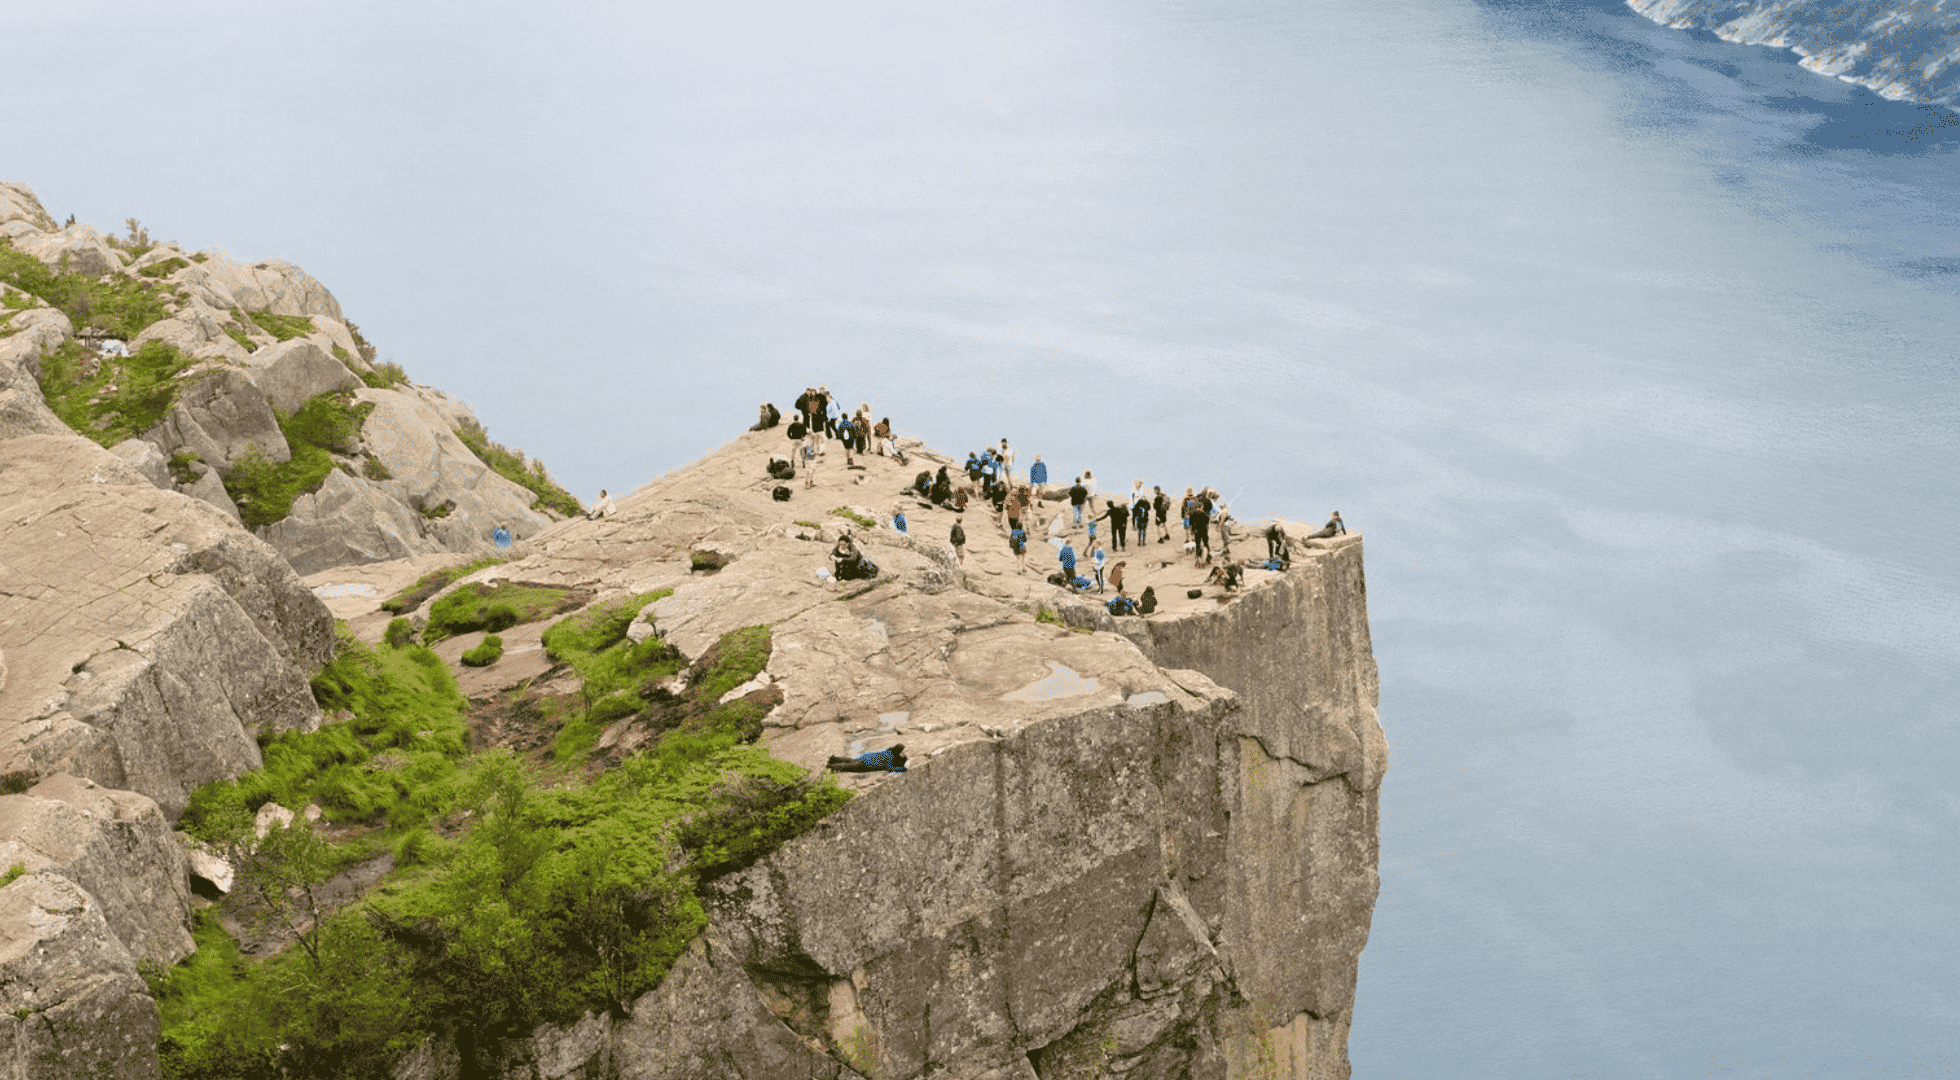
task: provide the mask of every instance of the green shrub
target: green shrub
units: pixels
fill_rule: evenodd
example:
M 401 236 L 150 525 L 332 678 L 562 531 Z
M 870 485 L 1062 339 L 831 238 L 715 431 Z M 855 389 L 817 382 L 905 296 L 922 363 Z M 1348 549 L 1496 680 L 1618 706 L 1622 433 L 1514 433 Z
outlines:
M 549 479 L 541 462 L 534 461 L 527 467 L 523 459 L 513 452 L 489 439 L 482 428 L 460 428 L 455 433 L 484 464 L 503 477 L 533 492 L 538 497 L 531 508 L 547 508 L 564 517 L 573 517 L 583 512 L 579 501 Z
M 31 770 L 15 770 L 0 775 L 0 795 L 23 793 L 35 785 L 40 779 L 39 774 Z
M 248 312 L 240 309 L 240 317 L 249 321 L 282 342 L 313 333 L 316 329 L 309 315 L 289 316 L 277 315 L 267 312 Z
M 413 643 L 415 636 L 415 629 L 411 620 L 404 617 L 398 617 L 390 621 L 384 633 L 384 643 L 392 647 L 400 647 Z
M 137 272 L 143 276 L 156 279 L 161 279 L 169 276 L 179 270 L 189 266 L 190 262 L 186 259 L 181 257 L 173 257 L 143 268 Z
M 369 387 L 377 389 L 386 389 L 409 382 L 404 370 L 400 364 L 389 362 L 384 362 L 371 365 L 370 369 L 360 373 L 362 379 Z
M 0 237 L 0 280 L 42 299 L 67 314 L 77 330 L 97 328 L 128 341 L 145 328 L 166 317 L 165 303 L 173 294 L 168 287 L 140 277 L 119 273 L 107 274 L 102 280 L 63 270 L 50 270 L 36 258 L 14 248 L 11 239 Z
M 255 445 L 233 462 L 230 472 L 222 478 L 247 527 L 259 528 L 286 518 L 296 497 L 317 491 L 334 465 L 331 453 L 349 453 L 358 437 L 365 418 L 374 406 L 370 403 L 353 403 L 350 391 L 342 390 L 316 396 L 290 416 L 279 416 L 279 425 L 292 453 L 289 462 L 274 463 Z
M 318 395 L 308 400 L 299 410 L 283 420 L 280 425 L 289 442 L 296 439 L 337 454 L 351 454 L 358 441 L 366 418 L 373 410 L 373 403 L 354 403 L 351 391 L 341 390 Z
M 163 341 L 147 341 L 128 357 L 95 357 L 72 339 L 42 358 L 39 382 L 44 398 L 58 417 L 76 431 L 107 447 L 154 428 L 178 399 L 180 388 L 179 377 L 196 363 L 195 359 Z
M 462 654 L 461 661 L 465 665 L 475 667 L 485 667 L 495 663 L 503 655 L 503 641 L 497 634 L 488 634 L 479 645 Z
M 381 603 L 382 609 L 398 615 L 405 615 L 415 610 L 425 601 L 455 581 L 477 570 L 504 562 L 503 558 L 496 556 L 486 556 L 426 574 L 413 585 Z

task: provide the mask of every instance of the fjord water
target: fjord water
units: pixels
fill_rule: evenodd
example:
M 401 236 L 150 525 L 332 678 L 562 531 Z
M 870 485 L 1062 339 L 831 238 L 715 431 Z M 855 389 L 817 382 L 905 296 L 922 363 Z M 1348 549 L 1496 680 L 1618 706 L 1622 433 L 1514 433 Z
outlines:
M 264 4 L 203 0 L 160 6 L 88 0 L 14 16 L 0 174 L 33 183 L 53 213 L 107 225 L 135 213 L 158 236 L 301 264 L 330 286 L 388 359 L 471 402 L 497 438 L 540 455 L 579 494 L 628 489 L 732 436 L 763 401 L 821 382 L 942 447 L 964 450 L 1004 436 L 1064 474 L 1092 467 L 1105 486 L 1218 484 L 1241 517 L 1343 515 L 1368 537 L 1373 629 L 1393 758 L 1382 798 L 1382 890 L 1361 971 L 1351 1046 L 1357 1078 L 1940 1076 L 1960 1071 L 1955 710 L 1960 630 L 1956 139 L 1940 118 L 1801 71 L 1786 56 L 1653 26 L 1615 3 L 1487 4 L 1442 0 L 729 4 Z

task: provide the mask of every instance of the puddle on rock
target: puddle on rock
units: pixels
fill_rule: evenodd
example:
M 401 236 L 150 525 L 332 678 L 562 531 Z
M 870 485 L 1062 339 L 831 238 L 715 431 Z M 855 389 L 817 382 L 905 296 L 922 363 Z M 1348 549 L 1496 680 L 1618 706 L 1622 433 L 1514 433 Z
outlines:
M 1097 692 L 1102 688 L 1096 680 L 1086 678 L 1061 663 L 1050 660 L 1048 664 L 1051 670 L 1050 675 L 1018 690 L 1001 696 L 999 700 L 1010 702 L 1028 702 L 1052 700 Z

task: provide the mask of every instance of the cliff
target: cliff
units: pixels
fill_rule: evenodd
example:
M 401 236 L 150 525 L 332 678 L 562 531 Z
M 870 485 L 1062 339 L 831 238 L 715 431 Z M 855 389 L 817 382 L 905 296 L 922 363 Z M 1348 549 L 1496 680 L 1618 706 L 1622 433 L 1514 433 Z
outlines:
M 1227 596 L 1166 544 L 1125 551 L 1132 593 L 1152 584 L 1164 607 L 1147 618 L 1109 616 L 1099 601 L 1046 583 L 1053 550 L 1037 544 L 1024 566 L 982 513 L 968 513 L 965 559 L 943 541 L 953 515 L 901 494 L 916 472 L 948 459 L 920 445 L 907 466 L 874 455 L 847 469 L 836 446 L 778 502 L 764 465 L 788 447 L 779 429 L 752 433 L 622 499 L 612 516 L 533 522 L 515 560 L 475 570 L 427 602 L 496 580 L 640 612 L 627 632 L 704 663 L 744 628 L 768 627 L 767 666 L 719 700 L 755 703 L 759 740 L 776 758 L 818 773 L 827 757 L 905 744 L 910 772 L 845 776 L 856 798 L 759 859 L 701 872 L 706 923 L 652 990 L 487 1051 L 442 1028 L 389 1066 L 396 1077 L 954 1077 L 1345 1077 L 1356 970 L 1377 891 L 1378 788 L 1385 765 L 1359 535 L 1297 542 L 1288 570 L 1248 569 L 1244 588 Z M 335 654 L 332 616 L 377 643 L 392 620 L 380 601 L 447 562 L 439 530 L 385 545 L 398 508 L 496 476 L 462 443 L 484 473 L 458 479 L 465 410 L 429 389 L 344 385 L 374 369 L 347 362 L 332 295 L 285 264 L 213 271 L 216 255 L 154 275 L 179 289 L 163 337 L 214 353 L 176 372 L 156 423 L 118 440 L 132 412 L 95 408 L 144 375 L 111 347 L 94 355 L 110 380 L 49 405 L 47 363 L 81 348 L 71 311 L 22 291 L 11 297 L 0 359 L 0 767 L 13 780 L 0 803 L 0 910 L 0 1070 L 22 1077 L 157 1076 L 161 1014 L 143 980 L 193 950 L 192 862 L 206 892 L 230 872 L 170 828 L 200 785 L 260 768 L 264 742 L 283 732 L 334 731 L 306 684 Z M 317 491 L 294 500 L 291 528 L 246 529 L 214 476 L 249 456 L 271 457 L 308 403 L 372 404 Z M 580 677 L 541 647 L 542 618 L 503 630 L 504 658 L 455 672 L 471 702 L 469 738 L 549 758 L 572 722 L 547 710 L 522 713 L 543 732 L 510 734 L 514 698 L 581 694 Z M 106 288 L 148 260 L 81 227 L 56 228 L 20 188 L 0 188 L 0 235 L 55 269 L 81 267 Z M 594 770 L 662 746 L 663 711 L 693 667 L 613 712 L 595 710 Z M 312 326 L 268 365 L 228 353 L 204 324 L 260 306 Z M 870 582 L 840 584 L 821 572 L 846 528 L 880 570 Z M 432 655 L 453 665 L 485 635 L 473 630 L 443 640 Z M 372 458 L 398 478 L 380 482 L 339 468 Z M 894 505 L 912 520 L 909 534 L 889 526 Z

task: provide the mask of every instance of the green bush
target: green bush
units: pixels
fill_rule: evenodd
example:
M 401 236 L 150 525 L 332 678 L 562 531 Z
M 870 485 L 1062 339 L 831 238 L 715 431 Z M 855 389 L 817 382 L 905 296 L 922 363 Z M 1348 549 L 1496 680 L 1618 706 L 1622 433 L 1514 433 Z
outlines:
M 14 248 L 11 239 L 0 237 L 0 280 L 36 296 L 67 314 L 77 330 L 97 328 L 128 341 L 145 328 L 166 317 L 165 303 L 174 293 L 164 285 L 132 275 L 112 272 L 101 280 L 78 273 L 49 269 L 37 259 Z
M 400 647 L 413 643 L 416 635 L 412 621 L 404 617 L 398 617 L 390 621 L 384 633 L 384 643 L 392 647 Z
M 22 793 L 34 786 L 40 779 L 39 774 L 31 770 L 15 770 L 0 775 L 0 795 Z
M 138 273 L 143 276 L 155 279 L 162 279 L 191 264 L 187 259 L 180 257 L 173 257 L 140 269 Z
M 360 373 L 362 379 L 369 387 L 377 389 L 386 389 L 409 382 L 402 366 L 396 363 L 384 362 L 371 365 L 370 369 Z
M 537 497 L 532 508 L 546 507 L 564 517 L 578 516 L 583 508 L 577 499 L 550 480 L 541 462 L 533 461 L 528 467 L 517 454 L 489 439 L 486 432 L 480 428 L 460 428 L 455 433 L 474 454 L 496 473 L 533 492 Z
M 95 357 L 72 339 L 42 358 L 39 382 L 44 398 L 58 417 L 72 429 L 107 447 L 154 428 L 178 399 L 180 388 L 179 377 L 197 362 L 191 357 L 163 341 L 147 341 L 128 357 Z
M 460 660 L 464 665 L 475 667 L 485 667 L 493 664 L 503 656 L 503 641 L 497 634 L 488 634 L 479 645 L 463 653 Z
M 223 483 L 248 527 L 259 528 L 286 518 L 295 499 L 318 490 L 335 464 L 330 454 L 351 452 L 372 403 L 353 403 L 350 392 L 342 390 L 316 396 L 290 416 L 279 416 L 279 425 L 292 453 L 289 462 L 273 463 L 257 446 L 251 447 L 234 462 Z

